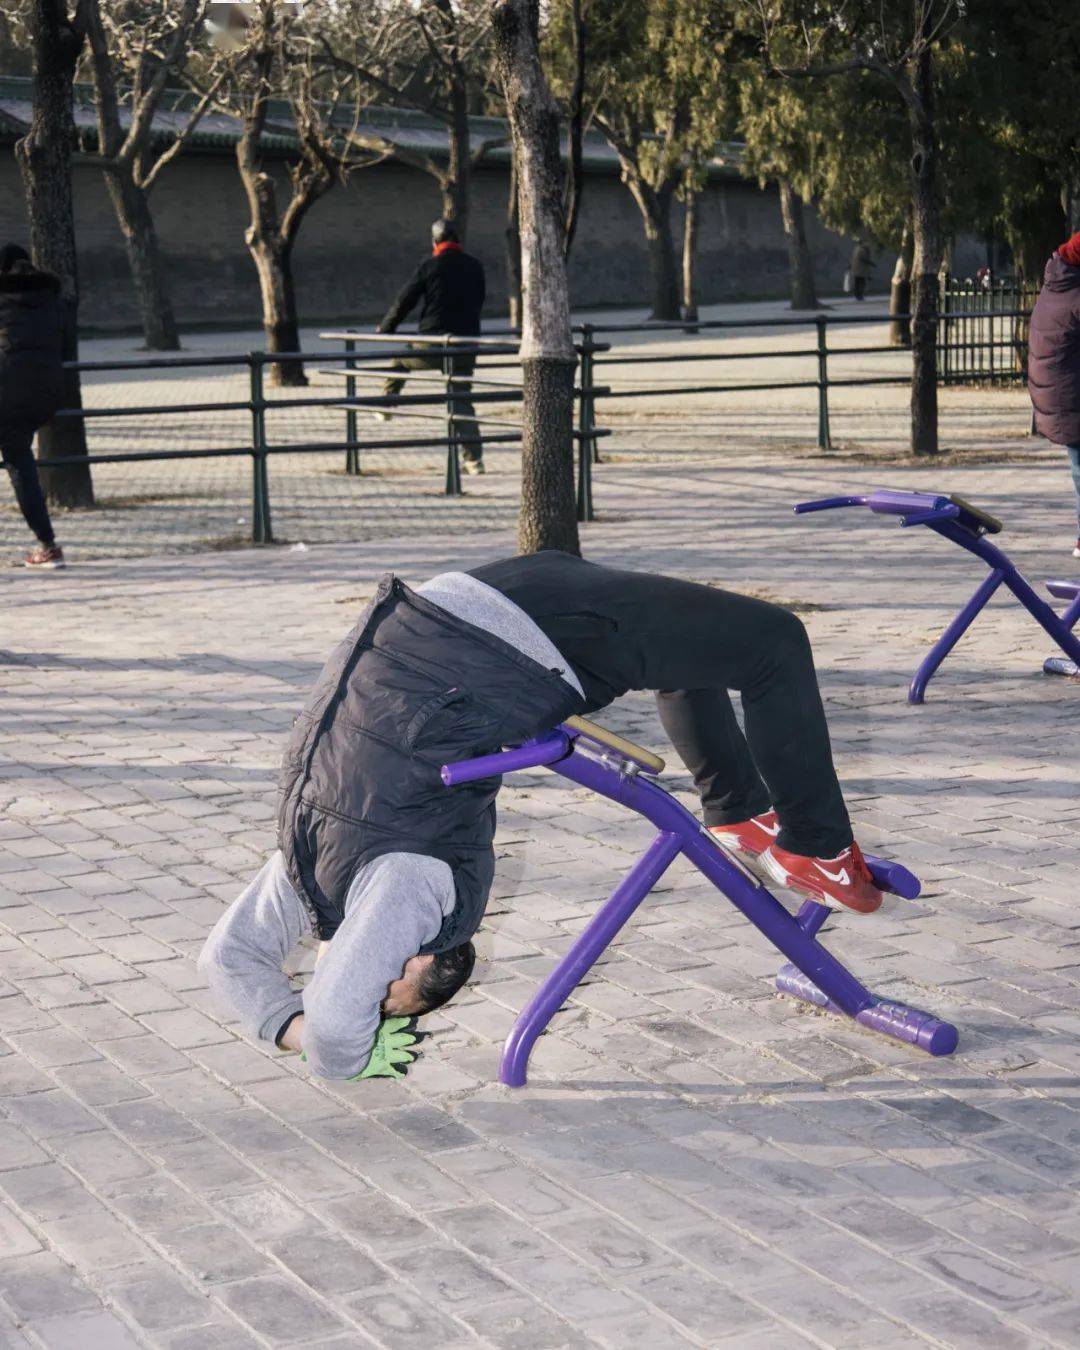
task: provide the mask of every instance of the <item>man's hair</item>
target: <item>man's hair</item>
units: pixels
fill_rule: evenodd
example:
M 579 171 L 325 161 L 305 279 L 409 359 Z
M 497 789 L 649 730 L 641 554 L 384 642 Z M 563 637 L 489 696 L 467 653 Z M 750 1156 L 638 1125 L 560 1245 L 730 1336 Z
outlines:
M 446 242 L 460 243 L 459 234 L 455 225 L 444 218 L 438 218 L 431 227 L 432 244 L 436 245 Z
M 423 1013 L 431 1012 L 446 1004 L 471 977 L 475 961 L 475 948 L 470 940 L 457 946 L 434 954 L 432 961 L 420 976 L 417 987 L 417 996 L 423 1005 Z

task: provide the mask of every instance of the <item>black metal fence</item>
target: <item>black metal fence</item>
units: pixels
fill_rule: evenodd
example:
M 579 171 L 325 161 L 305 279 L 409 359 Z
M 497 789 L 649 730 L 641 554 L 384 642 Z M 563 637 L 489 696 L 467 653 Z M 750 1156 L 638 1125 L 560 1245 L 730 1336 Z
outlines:
M 941 287 L 938 338 L 938 366 L 940 383 L 947 385 L 970 383 L 1013 384 L 1026 378 L 1028 338 L 1031 312 L 1038 294 L 1038 286 L 1011 279 L 989 280 L 949 278 Z
M 246 352 L 241 354 L 121 359 L 70 363 L 79 373 L 243 367 L 249 374 L 248 398 L 241 400 L 65 409 L 55 414 L 58 419 L 160 418 L 167 415 L 245 413 L 250 417 L 250 444 L 244 445 L 91 453 L 85 456 L 54 457 L 40 463 L 46 481 L 50 470 L 71 465 L 251 457 L 251 543 L 274 543 L 268 464 L 275 455 L 343 453 L 345 474 L 362 477 L 364 451 L 446 449 L 445 494 L 462 494 L 461 452 L 466 420 L 479 423 L 467 439 L 476 446 L 521 444 L 520 425 L 464 416 L 460 407 L 467 388 L 475 383 L 483 387 L 466 395 L 472 404 L 521 403 L 520 382 L 458 374 L 459 358 L 485 357 L 485 370 L 518 368 L 516 338 L 460 338 L 411 335 L 406 339 L 350 332 L 329 335 L 343 339 L 344 349 L 299 353 Z M 578 447 L 577 488 L 579 518 L 593 519 L 591 466 L 598 438 L 607 433 L 596 425 L 591 405 L 605 390 L 580 382 L 575 392 L 579 412 L 573 434 Z M 339 366 L 346 386 L 340 395 L 267 395 L 267 368 L 294 362 Z M 340 409 L 345 417 L 344 436 L 330 441 L 275 442 L 267 418 L 281 409 Z M 357 348 L 363 344 L 377 345 L 379 363 L 415 357 L 419 348 L 438 357 L 442 368 L 431 373 L 441 388 L 427 393 L 360 393 L 356 386 L 364 377 L 417 379 L 416 372 L 396 371 L 391 364 L 374 364 Z M 360 409 L 439 422 L 439 431 L 422 425 L 417 437 L 359 436 L 356 414 Z M 508 356 L 516 358 L 508 363 L 490 359 Z
M 56 416 L 93 422 L 114 417 L 245 413 L 251 426 L 247 444 L 108 452 L 43 462 L 43 470 L 64 465 L 249 457 L 251 464 L 251 542 L 274 543 L 268 464 L 275 455 L 341 452 L 346 475 L 363 476 L 365 451 L 446 450 L 444 493 L 461 494 L 461 444 L 517 446 L 522 442 L 519 423 L 462 409 L 463 399 L 480 406 L 521 404 L 519 341 L 510 333 L 480 338 L 381 335 L 345 329 L 319 335 L 340 347 L 302 353 L 247 352 L 238 354 L 121 359 L 74 363 L 84 373 L 242 367 L 248 374 L 247 398 L 204 402 L 68 409 Z M 831 449 L 830 390 L 907 382 L 910 366 L 878 374 L 837 374 L 836 363 L 857 356 L 888 354 L 904 362 L 904 349 L 885 343 L 829 344 L 830 333 L 907 318 L 903 315 L 819 313 L 813 316 L 643 324 L 582 324 L 575 329 L 578 364 L 575 423 L 577 512 L 580 520 L 594 519 L 593 472 L 601 439 L 612 431 L 598 422 L 601 401 L 804 389 L 815 391 L 818 448 Z M 1029 307 L 1004 307 L 1021 293 L 1002 287 L 979 291 L 979 303 L 962 309 L 951 302 L 974 297 L 962 286 L 948 292 L 939 330 L 939 376 L 945 384 L 990 380 L 1002 384 L 1022 377 Z M 777 330 L 809 330 L 812 344 L 764 350 L 714 350 L 696 340 L 685 349 L 635 351 L 631 345 L 613 350 L 613 338 L 632 335 L 705 337 L 751 334 Z M 297 442 L 276 440 L 269 422 L 274 413 L 287 409 L 334 409 L 344 415 L 341 438 Z M 297 361 L 343 383 L 341 394 L 304 395 L 266 391 L 268 366 Z M 722 381 L 712 372 L 719 363 L 751 361 L 757 365 L 776 360 L 805 360 L 809 368 L 805 379 Z M 704 374 L 662 382 L 619 384 L 612 380 L 620 371 L 659 365 L 704 368 Z M 358 413 L 387 414 L 418 424 L 416 436 L 359 435 Z M 397 364 L 423 351 L 436 368 L 403 371 Z M 379 391 L 387 378 L 405 380 L 407 392 Z M 462 373 L 461 358 L 482 362 L 480 372 Z

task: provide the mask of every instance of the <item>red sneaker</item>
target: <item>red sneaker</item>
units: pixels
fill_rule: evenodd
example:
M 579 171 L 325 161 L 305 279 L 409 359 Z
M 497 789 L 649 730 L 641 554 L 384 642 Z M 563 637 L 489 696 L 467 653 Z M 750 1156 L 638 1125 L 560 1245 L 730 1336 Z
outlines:
M 772 845 L 761 856 L 761 864 L 776 882 L 831 908 L 846 908 L 865 914 L 875 912 L 882 903 L 883 895 L 874 882 L 858 844 L 854 843 L 832 859 L 812 858 L 790 852 Z
M 24 558 L 24 566 L 36 570 L 55 570 L 65 567 L 66 563 L 61 548 L 56 545 L 49 546 L 39 545 Z
M 751 858 L 757 858 L 771 845 L 778 835 L 780 827 L 776 811 L 771 810 L 741 822 L 713 826 L 709 829 L 725 847 L 735 852 Z

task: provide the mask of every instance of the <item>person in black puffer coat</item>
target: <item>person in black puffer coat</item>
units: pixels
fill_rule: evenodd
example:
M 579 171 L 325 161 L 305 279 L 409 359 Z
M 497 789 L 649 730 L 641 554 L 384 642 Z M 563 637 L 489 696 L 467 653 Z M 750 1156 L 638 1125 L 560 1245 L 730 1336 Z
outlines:
M 40 543 L 25 559 L 26 566 L 46 570 L 64 567 L 63 553 L 56 543 L 32 449 L 35 432 L 53 417 L 62 399 L 62 315 L 59 279 L 53 274 L 35 269 L 26 251 L 17 244 L 9 244 L 0 249 L 0 454 L 9 474 L 22 515 Z

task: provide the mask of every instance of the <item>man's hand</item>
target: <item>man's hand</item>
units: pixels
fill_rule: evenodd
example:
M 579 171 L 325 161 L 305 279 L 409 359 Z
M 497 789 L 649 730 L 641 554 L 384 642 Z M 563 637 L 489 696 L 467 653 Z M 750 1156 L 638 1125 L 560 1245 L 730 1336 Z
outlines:
M 415 1019 L 407 1017 L 388 1017 L 381 1021 L 368 1062 L 364 1069 L 348 1081 L 377 1077 L 403 1078 L 416 1056 L 416 1052 L 410 1048 L 418 1041 L 415 1032 Z

